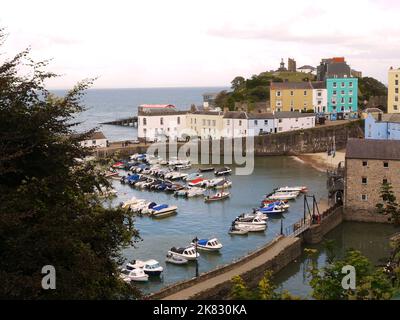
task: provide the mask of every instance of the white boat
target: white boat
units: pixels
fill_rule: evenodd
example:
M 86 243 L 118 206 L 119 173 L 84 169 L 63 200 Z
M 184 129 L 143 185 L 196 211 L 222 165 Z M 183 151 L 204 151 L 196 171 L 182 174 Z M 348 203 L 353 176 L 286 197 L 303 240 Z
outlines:
M 174 169 L 177 170 L 186 170 L 191 168 L 191 164 L 189 163 L 187 164 L 178 164 L 174 166 Z
M 197 240 L 197 247 L 199 249 L 209 251 L 219 251 L 223 246 L 216 237 L 211 239 L 203 239 Z M 196 240 L 194 239 L 193 239 L 191 244 L 194 246 L 196 246 Z
M 196 187 L 192 187 L 187 190 L 186 196 L 189 198 L 191 197 L 204 196 L 205 192 L 205 189 Z
M 203 177 L 200 173 L 194 172 L 195 173 L 191 173 L 187 175 L 187 176 L 182 179 L 186 181 L 191 181 L 198 178 L 202 178 Z
M 232 171 L 233 170 L 228 167 L 225 167 L 215 170 L 215 175 L 226 175 L 231 174 Z
M 214 195 L 205 197 L 205 202 L 210 202 L 217 201 L 229 198 L 230 197 L 230 193 L 228 192 L 219 192 Z
M 247 235 L 249 231 L 247 230 L 249 229 L 243 228 L 239 228 L 238 226 L 234 225 L 229 229 L 228 233 L 234 235 Z
M 183 248 L 178 248 L 174 247 L 169 250 L 168 253 L 171 254 L 184 258 L 191 261 L 192 260 L 194 260 L 200 256 L 200 255 L 198 252 L 196 255 L 196 252 L 195 247 L 191 246 Z
M 286 186 L 285 187 L 281 187 L 276 189 L 275 191 L 278 192 L 295 192 L 306 193 L 308 190 L 309 189 L 305 186 L 296 186 L 292 187 Z
M 224 181 L 224 178 L 217 178 L 213 179 L 207 180 L 205 182 L 205 186 L 209 188 L 213 188 L 214 187 L 220 183 Z
M 187 264 L 188 262 L 188 260 L 187 259 L 180 256 L 174 255 L 176 254 L 168 253 L 166 256 L 166 257 L 165 261 L 169 263 L 180 265 Z
M 163 271 L 163 267 L 161 266 L 157 260 L 152 259 L 144 261 L 140 260 L 134 260 L 126 265 L 126 269 L 129 270 L 133 270 L 138 269 L 143 270 L 145 274 L 152 276 L 159 276 Z
M 200 177 L 201 178 L 197 178 L 193 180 L 189 181 L 188 186 L 193 187 L 199 187 L 204 185 L 205 181 L 205 179 L 204 179 Z
M 141 269 L 136 269 L 130 270 L 126 269 L 122 269 L 120 275 L 120 276 L 125 282 L 129 282 L 133 281 L 142 282 L 148 281 L 149 275 L 148 275 Z
M 166 174 L 164 175 L 165 179 L 176 180 L 180 179 L 184 179 L 187 175 L 188 174 L 180 172 L 174 171 Z
M 266 229 L 267 225 L 266 221 L 265 221 L 259 217 L 255 216 L 256 217 L 250 217 L 246 218 L 238 216 L 234 221 L 235 225 L 241 228 L 247 229 L 249 231 L 262 231 Z
M 290 200 L 298 198 L 299 192 L 276 192 L 267 196 L 267 199 L 272 200 Z
M 215 189 L 223 189 L 228 188 L 232 186 L 232 182 L 228 180 L 225 181 L 214 186 Z
M 156 218 L 161 218 L 173 215 L 175 215 L 177 212 L 178 207 L 176 206 L 170 206 L 166 204 L 160 204 L 162 205 L 158 205 L 151 208 L 150 216 Z

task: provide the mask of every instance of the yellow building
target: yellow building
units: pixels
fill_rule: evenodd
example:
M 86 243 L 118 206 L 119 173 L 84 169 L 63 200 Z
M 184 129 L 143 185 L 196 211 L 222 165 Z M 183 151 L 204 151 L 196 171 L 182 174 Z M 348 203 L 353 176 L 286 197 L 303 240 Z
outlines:
M 388 113 L 400 113 L 399 91 L 400 69 L 395 69 L 391 68 L 389 71 L 388 80 Z
M 223 134 L 223 112 L 219 111 L 195 111 L 187 114 L 186 122 L 187 128 L 192 133 L 189 135 L 196 135 L 203 139 L 207 139 L 211 137 L 213 139 L 220 139 Z
M 313 88 L 311 82 L 272 82 L 270 88 L 270 92 L 271 110 L 279 112 L 284 111 L 305 111 L 313 108 Z

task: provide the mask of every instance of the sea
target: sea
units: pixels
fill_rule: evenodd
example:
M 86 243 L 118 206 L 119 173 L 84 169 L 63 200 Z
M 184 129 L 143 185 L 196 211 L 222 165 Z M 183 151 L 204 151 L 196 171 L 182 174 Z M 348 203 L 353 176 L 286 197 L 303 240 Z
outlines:
M 318 201 L 327 199 L 326 180 L 326 173 L 318 171 L 307 164 L 288 157 L 256 157 L 254 172 L 248 176 L 229 176 L 233 183 L 230 198 L 223 201 L 206 204 L 202 198 L 183 199 L 161 192 L 138 190 L 113 179 L 113 186 L 118 192 L 118 197 L 104 205 L 116 206 L 134 196 L 161 204 L 177 205 L 178 215 L 156 221 L 148 217 L 136 217 L 136 225 L 142 240 L 134 247 L 124 249 L 123 254 L 127 261 L 134 259 L 157 259 L 165 269 L 161 277 L 151 278 L 148 282 L 135 284 L 145 293 L 155 292 L 166 286 L 195 276 L 195 264 L 190 262 L 187 266 L 178 266 L 165 263 L 165 256 L 171 247 L 188 246 L 194 237 L 205 238 L 217 237 L 224 246 L 219 253 L 201 252 L 198 270 L 202 273 L 231 262 L 263 246 L 304 216 L 304 201 L 302 197 L 290 202 L 291 207 L 287 213 L 269 219 L 267 231 L 260 233 L 255 233 L 244 236 L 230 236 L 227 231 L 235 217 L 242 213 L 248 213 L 259 206 L 262 199 L 276 187 L 291 185 L 306 185 L 309 189 L 309 195 L 314 195 Z M 81 102 L 87 109 L 75 119 L 81 123 L 77 128 L 77 132 L 95 128 L 101 130 L 110 141 L 117 141 L 135 139 L 138 133 L 135 128 L 100 124 L 105 122 L 137 115 L 137 107 L 142 104 L 173 104 L 179 109 L 189 109 L 191 104 L 201 105 L 203 92 L 217 92 L 228 88 L 220 87 L 203 87 L 199 88 L 157 88 L 135 89 L 89 89 Z M 360 250 L 375 262 L 390 254 L 387 240 L 394 231 L 391 226 L 349 222 L 342 224 L 325 237 L 337 243 L 337 255 L 343 254 L 344 250 L 350 247 Z M 274 281 L 280 290 L 285 290 L 305 298 L 311 298 L 312 290 L 306 273 L 310 262 L 308 257 L 304 255 L 274 276 Z M 323 243 L 313 247 L 320 251 L 316 258 L 319 265 L 323 266 L 326 262 L 326 252 Z M 57 95 L 64 95 L 64 90 L 54 90 Z M 206 178 L 214 177 L 212 173 L 205 173 Z M 195 165 L 188 173 L 198 169 Z M 123 176 L 127 172 L 119 172 Z
M 82 103 L 87 110 L 77 116 L 75 120 L 81 124 L 76 128 L 78 132 L 95 128 L 103 132 L 109 141 L 115 141 L 132 140 L 137 137 L 137 129 L 132 127 L 128 127 L 109 125 L 102 125 L 102 123 L 110 121 L 132 117 L 137 115 L 138 106 L 142 104 L 173 104 L 180 110 L 188 110 L 193 103 L 197 106 L 201 106 L 203 102 L 202 94 L 208 92 L 218 92 L 229 89 L 226 87 L 186 87 L 181 88 L 142 88 L 120 89 L 88 89 L 82 99 Z M 53 90 L 52 92 L 60 96 L 65 94 L 66 90 Z

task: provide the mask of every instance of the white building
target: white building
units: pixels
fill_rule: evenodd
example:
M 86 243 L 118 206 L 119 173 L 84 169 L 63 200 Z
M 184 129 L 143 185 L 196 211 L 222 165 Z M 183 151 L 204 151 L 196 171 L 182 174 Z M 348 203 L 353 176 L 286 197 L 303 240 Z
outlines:
M 141 105 L 138 110 L 138 138 L 150 141 L 155 141 L 164 138 L 174 139 L 180 138 L 187 128 L 186 116 L 190 111 L 179 111 L 172 105 Z
M 94 132 L 93 134 L 84 140 L 83 140 L 80 142 L 81 146 L 86 147 L 94 147 L 96 148 L 107 147 L 107 143 L 108 141 L 107 139 L 102 132 Z
M 327 112 L 328 97 L 327 93 L 326 84 L 325 82 L 312 82 L 313 92 L 313 108 L 315 113 L 323 113 Z
M 234 138 L 243 137 L 247 136 L 248 132 L 248 116 L 247 112 L 234 111 L 228 112 L 224 114 L 223 121 L 223 136 L 227 138 Z
M 264 113 L 230 112 L 227 112 L 224 116 L 223 122 L 224 126 L 224 137 L 231 138 L 236 138 L 248 136 L 255 136 L 267 134 L 291 131 L 295 130 L 306 129 L 315 127 L 315 113 L 286 112 Z

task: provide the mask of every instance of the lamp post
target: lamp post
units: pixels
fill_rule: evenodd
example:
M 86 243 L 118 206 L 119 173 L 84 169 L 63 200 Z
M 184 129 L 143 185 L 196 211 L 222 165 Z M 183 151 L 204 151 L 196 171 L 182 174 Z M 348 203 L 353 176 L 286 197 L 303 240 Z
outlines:
M 196 269 L 196 279 L 199 275 L 198 266 L 198 257 L 197 246 L 198 240 L 197 235 L 194 240 L 195 242 L 195 257 L 196 267 L 195 265 Z

